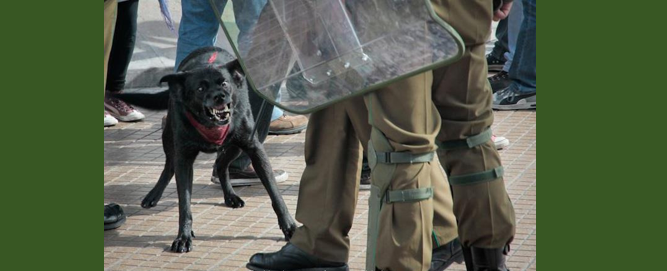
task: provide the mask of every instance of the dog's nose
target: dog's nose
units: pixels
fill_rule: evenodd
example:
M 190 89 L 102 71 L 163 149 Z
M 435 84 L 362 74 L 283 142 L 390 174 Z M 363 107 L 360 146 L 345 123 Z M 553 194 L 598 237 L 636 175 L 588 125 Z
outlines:
M 214 96 L 214 101 L 217 103 L 223 103 L 225 101 L 226 97 L 227 96 L 223 93 L 219 93 Z

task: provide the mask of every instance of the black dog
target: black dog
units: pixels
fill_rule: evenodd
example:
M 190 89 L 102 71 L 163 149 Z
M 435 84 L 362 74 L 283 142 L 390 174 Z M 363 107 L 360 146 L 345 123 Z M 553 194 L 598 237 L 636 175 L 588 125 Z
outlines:
M 159 83 L 169 83 L 169 90 L 155 94 L 121 94 L 114 96 L 131 104 L 154 110 L 168 110 L 168 115 L 162 138 L 166 159 L 165 168 L 158 182 L 151 192 L 143 200 L 142 207 L 147 208 L 155 207 L 172 178 L 176 176 L 180 215 L 178 236 L 171 248 L 172 252 L 183 253 L 192 251 L 193 221 L 190 206 L 193 181 L 193 165 L 199 152 L 210 153 L 220 153 L 216 162 L 216 167 L 225 197 L 225 205 L 234 208 L 242 208 L 246 204 L 235 192 L 230 182 L 228 168 L 233 161 L 244 151 L 248 154 L 257 173 L 269 194 L 279 221 L 279 225 L 288 241 L 296 228 L 296 224 L 288 211 L 283 199 L 278 190 L 272 168 L 267 155 L 257 136 L 252 136 L 255 125 L 252 111 L 248 99 L 248 87 L 238 61 L 234 61 L 230 54 L 218 48 L 208 48 L 192 53 L 199 54 L 199 59 L 208 59 L 208 63 L 196 64 L 185 72 L 166 76 Z M 189 57 L 184 63 L 193 58 Z

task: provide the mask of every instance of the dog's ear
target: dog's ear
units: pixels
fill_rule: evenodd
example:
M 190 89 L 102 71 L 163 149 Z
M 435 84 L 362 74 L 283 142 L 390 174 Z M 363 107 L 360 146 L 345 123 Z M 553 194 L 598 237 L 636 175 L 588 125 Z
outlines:
M 225 65 L 226 68 L 231 75 L 237 87 L 242 87 L 245 82 L 245 75 L 243 71 L 242 67 L 239 61 L 235 60 Z
M 183 87 L 184 86 L 187 75 L 186 73 L 176 73 L 178 74 L 173 74 L 167 75 L 163 77 L 162 78 L 159 83 L 160 86 L 164 83 L 168 83 L 170 87 L 175 86 L 179 86 Z

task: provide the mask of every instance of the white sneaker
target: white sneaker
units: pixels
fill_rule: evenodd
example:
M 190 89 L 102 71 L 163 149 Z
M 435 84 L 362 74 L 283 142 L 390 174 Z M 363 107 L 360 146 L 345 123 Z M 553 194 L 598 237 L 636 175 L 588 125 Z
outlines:
M 510 142 L 507 138 L 503 137 L 495 136 L 494 134 L 493 139 L 497 149 L 500 150 L 504 149 L 510 146 Z
M 109 114 L 108 112 L 104 111 L 104 127 L 106 127 L 115 126 L 117 123 L 118 125 L 118 120 Z
M 118 120 L 125 122 L 133 122 L 142 120 L 146 117 L 142 113 L 135 109 L 131 106 L 122 101 L 112 97 L 105 97 L 104 104 L 106 110 L 114 117 Z

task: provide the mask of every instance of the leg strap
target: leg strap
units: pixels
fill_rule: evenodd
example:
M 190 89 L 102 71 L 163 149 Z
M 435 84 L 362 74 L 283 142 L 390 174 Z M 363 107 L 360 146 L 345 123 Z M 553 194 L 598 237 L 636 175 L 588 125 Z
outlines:
M 424 188 L 420 189 L 401 190 L 393 191 L 387 191 L 387 194 L 385 196 L 385 201 L 387 204 L 398 203 L 408 203 L 417 202 L 433 198 L 434 193 L 433 188 Z
M 431 152 L 422 154 L 413 154 L 409 152 L 376 152 L 376 158 L 378 163 L 389 164 L 404 164 L 425 163 L 434 161 L 435 153 Z
M 420 154 L 415 154 L 408 152 L 380 152 L 376 151 L 370 144 L 369 149 L 368 155 L 369 165 L 372 170 L 378 164 L 406 164 L 425 163 L 432 162 L 435 157 L 435 152 L 432 152 Z
M 438 146 L 443 150 L 471 149 L 484 144 L 488 142 L 492 139 L 493 133 L 491 129 L 489 129 L 484 132 L 480 134 L 473 136 L 469 137 L 468 139 L 443 142 L 439 142 Z
M 449 179 L 451 185 L 473 185 L 486 182 L 490 182 L 503 177 L 504 175 L 504 167 L 500 167 L 495 169 L 483 172 L 470 174 L 466 175 L 456 176 L 450 176 Z

